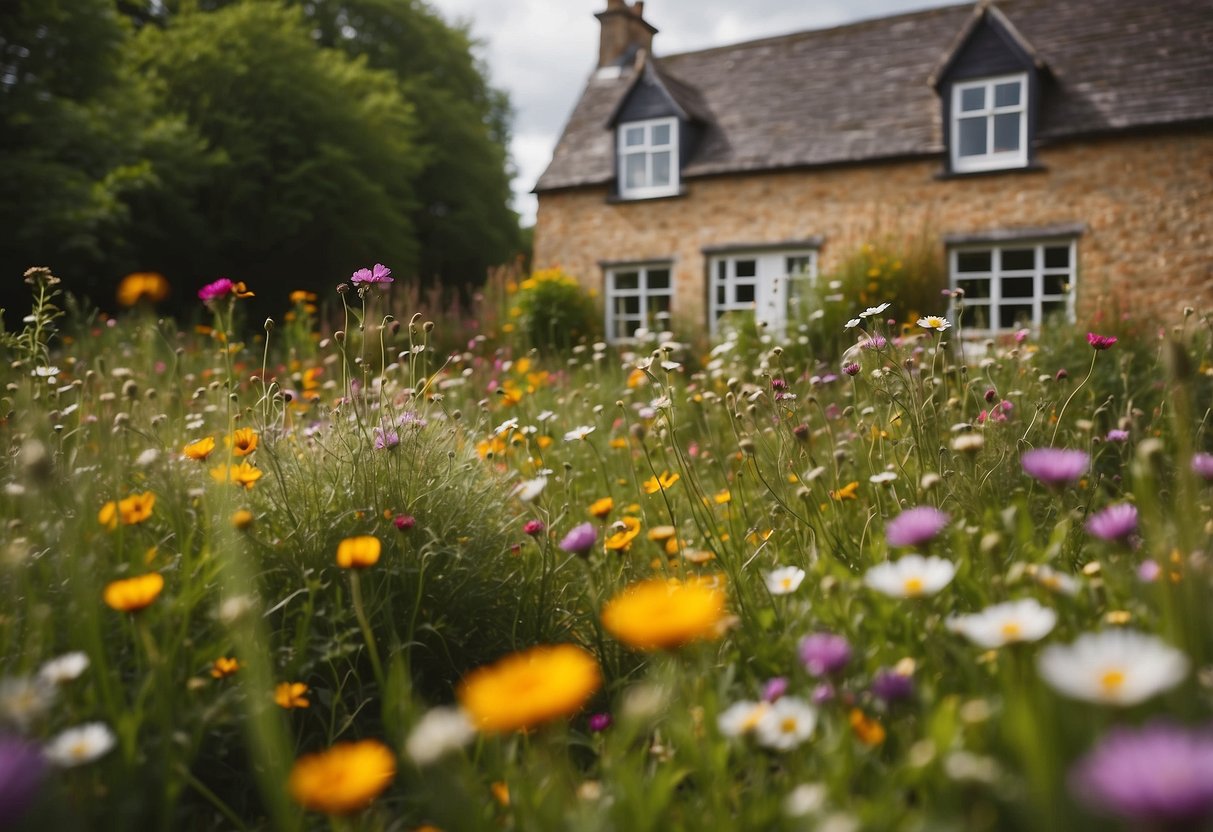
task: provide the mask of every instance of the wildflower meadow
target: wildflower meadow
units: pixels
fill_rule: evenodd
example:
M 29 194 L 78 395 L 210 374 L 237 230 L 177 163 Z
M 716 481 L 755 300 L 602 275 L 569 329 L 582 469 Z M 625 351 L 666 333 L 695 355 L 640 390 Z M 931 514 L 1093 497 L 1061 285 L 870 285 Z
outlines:
M 337 278 L 327 298 L 301 291 L 264 324 L 246 312 L 265 287 L 226 280 L 185 288 L 145 273 L 123 281 L 116 318 L 81 305 L 46 268 L 25 274 L 34 310 L 3 339 L 0 583 L 0 828 L 37 830 L 823 830 L 1207 830 L 1213 818 L 1213 444 L 1213 327 L 1200 310 L 1176 310 L 1173 321 L 1115 317 L 980 340 L 963 332 L 963 295 L 941 296 L 934 311 L 845 297 L 815 331 L 769 332 L 743 319 L 715 340 L 667 331 L 612 345 L 593 332 L 595 301 L 560 273 L 495 276 L 470 321 L 423 308 L 383 263 Z M 193 319 L 162 319 L 155 308 L 170 290 L 198 297 Z

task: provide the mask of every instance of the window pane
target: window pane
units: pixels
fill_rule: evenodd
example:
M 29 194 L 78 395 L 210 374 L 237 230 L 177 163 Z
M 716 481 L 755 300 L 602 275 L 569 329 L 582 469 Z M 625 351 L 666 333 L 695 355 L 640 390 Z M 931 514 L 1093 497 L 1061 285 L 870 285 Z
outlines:
M 737 260 L 735 264 L 735 276 L 739 278 L 756 276 L 756 260 Z
M 655 290 L 668 289 L 670 284 L 670 273 L 668 269 L 653 269 L 648 271 L 647 276 L 648 280 L 647 285 L 650 290 Z
M 624 130 L 624 142 L 625 146 L 632 147 L 639 146 L 644 144 L 644 135 L 645 131 L 643 126 L 629 127 Z
M 1070 250 L 1069 246 L 1062 246 L 1060 247 L 1049 247 L 1044 250 L 1045 267 L 1068 267 Z
M 666 296 L 657 295 L 659 296 L 652 296 L 648 299 L 647 310 L 651 321 L 660 321 L 668 319 L 670 306 L 670 298 Z
M 795 256 L 785 258 L 785 273 L 788 275 L 806 275 L 810 274 L 810 256 Z
M 740 283 L 735 286 L 735 303 L 753 303 L 756 295 L 755 290 L 756 288 L 754 284 Z
M 639 286 L 639 277 L 638 272 L 631 271 L 629 272 L 618 272 L 614 273 L 614 290 L 619 291 L 636 290 Z
M 1055 302 L 1046 302 L 1042 304 L 1042 316 L 1046 321 L 1050 319 L 1061 321 L 1065 319 L 1067 313 L 1065 301 L 1057 301 Z
M 975 279 L 965 279 L 957 280 L 956 287 L 964 291 L 966 301 L 973 299 L 988 299 L 990 296 L 990 280 L 985 278 L 979 278 Z
M 988 306 L 980 305 L 971 305 L 966 302 L 961 315 L 961 323 L 964 328 L 982 330 L 990 328 L 990 310 Z
M 719 307 L 726 303 L 726 289 L 725 284 L 721 283 L 716 286 L 716 302 Z
M 999 328 L 1017 328 L 1032 324 L 1032 306 L 1028 305 L 1022 306 L 1010 306 L 1004 305 L 999 308 Z
M 1064 293 L 1065 289 L 1065 284 L 1068 283 L 1068 275 L 1043 275 L 1043 293 L 1046 295 L 1060 295 Z
M 651 145 L 656 146 L 670 145 L 671 132 L 669 124 L 661 124 L 659 125 L 653 125 L 651 129 Z
M 992 256 L 990 251 L 965 251 L 957 253 L 957 268 L 959 272 L 987 272 L 992 270 L 991 260 Z
M 985 155 L 987 151 L 987 119 L 984 117 L 960 119 L 959 124 L 960 139 L 959 144 L 959 155 L 963 157 Z
M 644 154 L 629 154 L 624 157 L 625 175 L 625 187 L 630 190 L 643 187 L 647 184 L 645 173 L 645 158 Z
M 670 177 L 671 155 L 669 151 L 660 151 L 652 154 L 652 179 L 651 184 L 654 186 L 665 186 L 670 184 Z
M 994 115 L 994 152 L 1015 151 L 1019 149 L 1021 113 L 1006 113 Z
M 985 105 L 985 86 L 980 86 L 961 90 L 961 110 L 965 112 L 984 109 Z
M 1025 270 L 1032 270 L 1035 265 L 1035 248 L 1025 249 L 1005 249 L 1001 251 L 1001 267 L 1002 271 Z
M 1030 277 L 1017 277 L 1015 278 L 1004 278 L 1001 284 L 1002 298 L 1031 298 L 1034 294 L 1034 278 Z
M 627 315 L 635 316 L 640 314 L 640 298 L 636 296 L 632 296 L 617 299 L 622 302 L 623 313 Z
M 994 89 L 994 103 L 996 107 L 1015 106 L 1020 103 L 1020 95 L 1021 85 L 1019 81 L 997 84 Z

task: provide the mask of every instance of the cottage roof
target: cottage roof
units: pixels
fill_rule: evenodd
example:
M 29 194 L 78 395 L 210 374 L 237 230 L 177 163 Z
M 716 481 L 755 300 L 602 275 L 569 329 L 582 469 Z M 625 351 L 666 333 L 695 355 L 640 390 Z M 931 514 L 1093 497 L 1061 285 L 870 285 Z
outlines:
M 939 98 L 931 84 L 957 46 L 958 37 L 973 25 L 974 5 L 965 4 L 650 59 L 680 102 L 691 102 L 706 124 L 702 139 L 681 172 L 684 179 L 698 176 L 933 155 L 944 152 Z M 1050 77 L 1039 111 L 1037 140 L 1044 143 L 1069 137 L 1213 120 L 1213 11 L 1208 0 L 998 0 L 994 5 Z M 535 191 L 604 184 L 613 180 L 613 135 L 607 124 L 636 78 L 632 71 L 615 78 L 590 77 Z

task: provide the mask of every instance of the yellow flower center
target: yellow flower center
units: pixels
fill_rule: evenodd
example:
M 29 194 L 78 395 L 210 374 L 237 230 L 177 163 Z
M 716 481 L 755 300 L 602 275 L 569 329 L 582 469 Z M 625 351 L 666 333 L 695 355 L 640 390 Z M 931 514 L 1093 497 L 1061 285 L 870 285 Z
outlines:
M 786 577 L 781 580 L 781 588 L 785 590 L 791 590 L 792 586 L 792 578 Z
M 1001 626 L 1001 633 L 1004 638 L 1008 640 L 1015 640 L 1021 638 L 1022 634 L 1022 629 L 1019 623 L 1014 621 L 1008 621 Z
M 1124 683 L 1126 679 L 1126 674 L 1121 670 L 1117 669 L 1113 669 L 1104 672 L 1100 678 L 1100 685 L 1104 693 L 1111 695 L 1117 693 Z
M 921 595 L 924 589 L 924 585 L 922 579 L 918 577 L 911 577 L 904 580 L 903 589 L 907 596 L 914 596 Z
M 785 717 L 780 724 L 780 731 L 786 734 L 795 732 L 798 724 L 796 719 L 792 717 Z

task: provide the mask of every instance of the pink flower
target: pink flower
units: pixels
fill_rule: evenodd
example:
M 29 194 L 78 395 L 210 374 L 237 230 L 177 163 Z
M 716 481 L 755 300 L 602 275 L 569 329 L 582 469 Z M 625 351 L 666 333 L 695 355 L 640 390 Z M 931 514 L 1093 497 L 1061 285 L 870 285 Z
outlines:
M 351 277 L 351 282 L 355 284 L 363 284 L 380 283 L 384 284 L 393 282 L 391 275 L 391 269 L 377 262 L 372 269 L 363 268 L 354 272 Z
M 411 515 L 405 515 L 397 515 L 394 519 L 394 524 L 398 530 L 405 532 L 410 530 L 416 526 L 416 519 Z
M 537 536 L 543 532 L 545 528 L 545 524 L 540 520 L 536 519 L 528 520 L 523 528 L 524 533 L 533 537 Z
M 1098 351 L 1106 350 L 1113 346 L 1118 341 L 1117 337 L 1113 336 L 1100 335 L 1089 331 L 1086 336 L 1089 345 Z
M 198 291 L 198 296 L 204 303 L 208 303 L 212 301 L 228 295 L 232 293 L 234 288 L 233 282 L 227 278 L 221 278 L 209 284 L 208 284 Z

